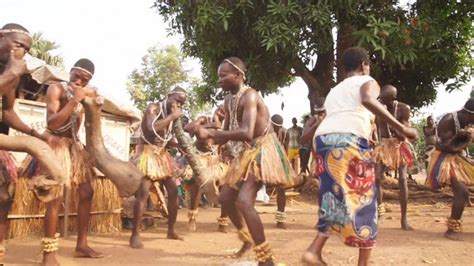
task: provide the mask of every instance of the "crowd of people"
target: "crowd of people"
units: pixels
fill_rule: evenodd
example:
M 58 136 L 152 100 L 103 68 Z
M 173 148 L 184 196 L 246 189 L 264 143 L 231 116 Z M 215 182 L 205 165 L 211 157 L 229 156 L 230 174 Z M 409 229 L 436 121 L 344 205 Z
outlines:
M 184 176 L 183 164 L 169 153 L 168 147 L 176 147 L 184 154 L 174 135 L 173 125 L 183 116 L 183 108 L 187 100 L 187 91 L 179 87 L 171 89 L 163 101 L 150 103 L 146 108 L 139 128 L 141 136 L 131 161 L 143 175 L 133 208 L 133 227 L 129 243 L 132 248 L 145 248 L 140 239 L 140 227 L 152 184 L 159 183 L 166 188 L 168 217 L 167 239 L 183 239 L 175 230 L 178 207 L 178 185 L 175 178 L 183 175 L 183 186 L 190 192 L 189 229 L 195 231 L 201 192 L 209 192 L 206 186 L 216 187 L 213 195 L 221 206 L 221 215 L 218 219 L 218 231 L 227 232 L 228 220 L 234 225 L 242 244 L 235 256 L 241 256 L 253 248 L 259 265 L 274 265 L 272 248 L 266 237 L 261 219 L 255 208 L 256 194 L 263 186 L 275 188 L 277 193 L 276 227 L 285 229 L 285 190 L 301 185 L 306 178 L 319 178 L 319 217 L 316 236 L 305 251 L 302 246 L 302 262 L 306 265 L 326 265 L 321 253 L 330 234 L 337 234 L 346 245 L 359 248 L 358 265 L 367 265 L 376 240 L 379 218 L 383 211 L 381 181 L 386 170 L 396 170 L 400 189 L 401 229 L 413 230 L 407 221 L 408 190 L 407 185 L 407 169 L 412 167 L 415 159 L 412 144 L 418 137 L 417 130 L 410 126 L 410 106 L 397 100 L 397 89 L 389 84 L 381 87 L 370 75 L 370 61 L 367 51 L 359 47 L 351 47 L 344 52 L 341 60 L 345 73 L 345 79 L 335 86 L 324 99 L 317 102 L 311 116 L 305 117 L 304 127 L 300 127 L 296 118 L 292 119 L 292 128 L 284 129 L 282 115 L 271 114 L 256 89 L 246 84 L 246 65 L 242 59 L 235 57 L 223 58 L 217 70 L 219 85 L 226 94 L 223 105 L 218 106 L 213 117 L 200 117 L 184 125 L 184 129 L 194 141 L 195 153 L 199 162 L 187 162 L 191 171 Z M 92 161 L 77 136 L 84 114 L 82 103 L 86 97 L 97 98 L 97 92 L 87 85 L 94 75 L 94 65 L 89 59 L 80 59 L 71 67 L 69 81 L 50 85 L 47 92 L 47 131 L 40 134 L 24 123 L 13 110 L 15 91 L 21 76 L 28 72 L 23 56 L 29 51 L 33 41 L 28 30 L 20 25 L 11 23 L 0 29 L 0 91 L 2 95 L 2 122 L 19 131 L 45 141 L 53 151 L 57 163 L 64 169 L 70 186 L 78 190 L 79 197 L 77 242 L 75 252 L 78 257 L 99 258 L 105 256 L 88 245 L 87 238 L 93 193 L 90 181 L 96 178 Z M 425 129 L 427 148 L 427 185 L 432 187 L 451 186 L 454 194 L 452 210 L 447 223 L 446 238 L 457 239 L 461 238 L 462 213 L 470 195 L 466 186 L 474 184 L 474 163 L 464 151 L 472 141 L 474 117 L 474 99 L 470 98 L 460 111 L 447 114 L 435 125 L 431 117 Z M 58 213 L 62 192 L 52 190 L 46 204 L 42 265 L 59 265 L 56 255 L 59 247 L 57 228 Z M 1 151 L 1 166 L 8 171 L 0 184 L 0 244 L 4 239 L 7 228 L 7 216 L 14 197 L 9 187 L 17 181 L 18 175 L 8 151 Z M 27 166 L 22 177 L 33 178 L 46 174 L 44 167 L 33 158 Z M 194 173 L 199 164 L 207 178 L 204 182 Z

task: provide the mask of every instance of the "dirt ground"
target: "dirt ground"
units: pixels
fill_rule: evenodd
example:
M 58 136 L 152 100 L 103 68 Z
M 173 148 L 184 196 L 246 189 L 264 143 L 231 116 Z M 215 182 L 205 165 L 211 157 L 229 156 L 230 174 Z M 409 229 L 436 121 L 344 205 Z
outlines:
M 254 265 L 254 252 L 249 252 L 243 259 L 234 259 L 230 257 L 233 251 L 240 246 L 235 229 L 231 227 L 231 233 L 225 234 L 216 231 L 217 226 L 216 219 L 220 213 L 218 208 L 207 208 L 200 211 L 198 218 L 198 231 L 191 233 L 187 231 L 187 210 L 181 209 L 178 215 L 177 230 L 184 236 L 184 241 L 166 240 L 166 220 L 158 220 L 154 227 L 142 232 L 142 238 L 146 249 L 135 250 L 128 247 L 129 231 L 107 235 L 91 235 L 88 240 L 91 246 L 105 253 L 108 257 L 94 260 L 73 258 L 75 235 L 60 241 L 59 261 L 64 265 L 100 264 L 105 265 L 139 265 L 146 264 L 169 265 Z M 445 239 L 442 235 L 446 228 L 444 222 L 450 211 L 450 202 L 431 204 L 409 203 L 409 220 L 416 231 L 410 232 L 399 230 L 399 208 L 395 201 L 387 205 L 388 210 L 380 224 L 378 240 L 371 259 L 372 265 L 472 265 L 474 245 L 474 208 L 466 208 L 464 214 L 464 241 L 458 242 Z M 279 265 L 300 265 L 300 257 L 316 234 L 314 227 L 317 217 L 317 202 L 299 200 L 287 208 L 289 229 L 285 230 L 274 228 L 274 213 L 276 206 L 258 206 L 265 228 L 266 235 L 274 250 L 276 261 Z M 38 236 L 8 241 L 7 252 L 4 262 L 8 265 L 21 264 L 37 264 L 41 261 L 40 240 Z M 324 251 L 326 261 L 331 265 L 354 265 L 357 261 L 358 250 L 344 246 L 337 236 L 333 236 L 328 241 Z

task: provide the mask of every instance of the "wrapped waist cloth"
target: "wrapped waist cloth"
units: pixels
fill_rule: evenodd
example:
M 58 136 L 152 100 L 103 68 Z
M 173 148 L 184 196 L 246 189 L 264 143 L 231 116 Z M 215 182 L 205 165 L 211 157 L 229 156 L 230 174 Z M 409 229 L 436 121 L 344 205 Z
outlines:
M 433 188 L 439 188 L 443 186 L 451 185 L 451 179 L 454 178 L 468 186 L 474 185 L 474 161 L 459 154 L 451 154 L 435 150 L 430 154 L 430 159 L 428 164 L 427 173 L 426 185 L 427 185 Z
M 96 175 L 91 161 L 87 152 L 81 143 L 70 138 L 57 136 L 58 140 L 54 145 L 51 145 L 56 160 L 63 169 L 65 174 L 64 180 L 55 180 L 44 174 L 37 160 L 28 155 L 23 162 L 21 168 L 21 176 L 30 178 L 29 184 L 39 199 L 46 202 L 62 196 L 62 185 L 71 186 L 71 185 L 76 186 L 86 182 L 90 182 Z
M 256 180 L 271 185 L 287 187 L 294 185 L 294 181 L 295 173 L 291 166 L 284 149 L 278 140 L 275 133 L 271 133 L 256 138 L 252 146 L 247 146 L 240 156 L 232 161 L 228 171 L 224 178 L 224 182 L 237 189 L 239 183 L 246 180 L 249 175 L 254 175 Z
M 158 181 L 163 180 L 167 178 L 173 178 L 177 176 L 182 172 L 178 166 L 176 161 L 166 149 L 165 147 L 159 147 L 154 145 L 142 144 L 138 144 L 134 155 L 131 160 L 144 175 L 153 181 Z
M 363 248 L 370 248 L 374 246 L 377 234 L 377 208 L 374 165 L 371 155 L 368 141 L 348 133 L 330 134 L 318 136 L 314 139 L 315 149 L 315 160 L 317 164 L 316 171 L 320 178 L 319 202 L 320 202 L 318 229 L 320 233 L 325 234 L 332 232 L 338 234 L 345 244 L 349 246 Z
M 381 142 L 374 148 L 373 155 L 375 162 L 382 163 L 387 167 L 392 170 L 397 170 L 400 165 L 405 165 L 409 167 L 413 167 L 416 165 L 414 163 L 416 158 L 413 146 L 409 142 L 405 141 L 401 141 L 396 138 L 382 138 Z

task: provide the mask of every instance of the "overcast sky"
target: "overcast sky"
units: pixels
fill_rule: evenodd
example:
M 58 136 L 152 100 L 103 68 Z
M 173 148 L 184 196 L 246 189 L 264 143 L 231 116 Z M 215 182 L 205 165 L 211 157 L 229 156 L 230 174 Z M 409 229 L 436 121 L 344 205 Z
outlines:
M 174 44 L 179 47 L 181 40 L 179 36 L 167 36 L 166 25 L 156 11 L 150 8 L 153 4 L 153 0 L 136 0 L 132 1 L 118 0 L 91 0 L 71 1 L 49 0 L 0 0 L 0 7 L 2 15 L 0 22 L 2 25 L 12 22 L 21 24 L 33 32 L 42 31 L 44 37 L 61 45 L 57 52 L 64 57 L 67 70 L 80 58 L 85 57 L 91 59 L 96 65 L 96 73 L 91 83 L 99 88 L 101 93 L 122 103 L 130 103 L 130 97 L 126 90 L 126 81 L 128 76 L 134 68 L 140 67 L 141 59 L 146 53 L 147 49 L 155 44 L 164 45 Z M 286 126 L 290 126 L 292 117 L 300 118 L 303 114 L 308 112 L 307 88 L 302 80 L 297 80 L 291 87 L 281 89 L 281 93 L 264 98 L 272 113 L 279 113 L 283 115 Z M 460 91 L 450 94 L 445 93 L 442 87 L 438 89 L 438 99 L 435 105 L 423 109 L 423 111 L 437 115 L 459 109 L 467 99 L 474 83 L 472 81 Z M 197 60 L 192 60 L 185 68 L 193 73 L 199 73 L 199 64 Z M 283 98 L 285 103 L 285 108 L 283 113 L 280 108 Z

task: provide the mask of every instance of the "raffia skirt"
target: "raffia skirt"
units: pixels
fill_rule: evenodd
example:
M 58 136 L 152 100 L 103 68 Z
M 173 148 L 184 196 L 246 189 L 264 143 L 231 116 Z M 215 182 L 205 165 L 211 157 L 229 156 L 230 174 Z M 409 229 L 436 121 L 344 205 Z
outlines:
M 410 143 L 405 141 L 401 141 L 396 138 L 382 138 L 381 143 L 377 145 L 374 149 L 373 154 L 374 159 L 376 163 L 382 163 L 391 170 L 397 170 L 400 165 L 405 165 L 409 167 L 413 167 L 415 159 L 415 153 L 413 148 Z
M 294 185 L 294 181 L 295 173 L 291 166 L 287 156 L 275 133 L 271 133 L 255 139 L 252 146 L 245 149 L 240 157 L 233 160 L 227 173 L 224 178 L 224 182 L 237 189 L 239 188 L 239 184 L 247 179 L 249 175 L 254 175 L 256 180 L 269 185 L 285 187 L 289 187 Z
M 154 145 L 140 144 L 136 147 L 136 152 L 132 158 L 132 163 L 136 165 L 139 170 L 148 178 L 153 181 L 159 181 L 163 180 L 167 178 L 173 178 L 179 175 L 181 171 L 176 161 L 166 149 L 165 147 L 159 147 Z
M 474 185 L 474 164 L 473 160 L 465 157 L 460 154 L 453 154 L 437 151 L 439 150 L 434 150 L 430 157 L 430 160 L 428 165 L 427 174 L 426 185 L 427 185 L 433 188 L 439 188 L 443 186 L 451 185 L 451 179 L 454 178 L 468 186 Z
M 46 202 L 61 197 L 63 194 L 63 185 L 70 186 L 77 186 L 83 183 L 89 182 L 94 178 L 96 178 L 96 174 L 89 156 L 82 143 L 75 141 L 70 138 L 60 137 L 59 141 L 53 146 L 51 146 L 57 163 L 62 167 L 65 174 L 64 180 L 53 180 L 43 172 L 37 160 L 30 156 L 25 157 L 20 170 L 20 176 L 25 177 L 30 179 L 29 183 L 39 200 Z

